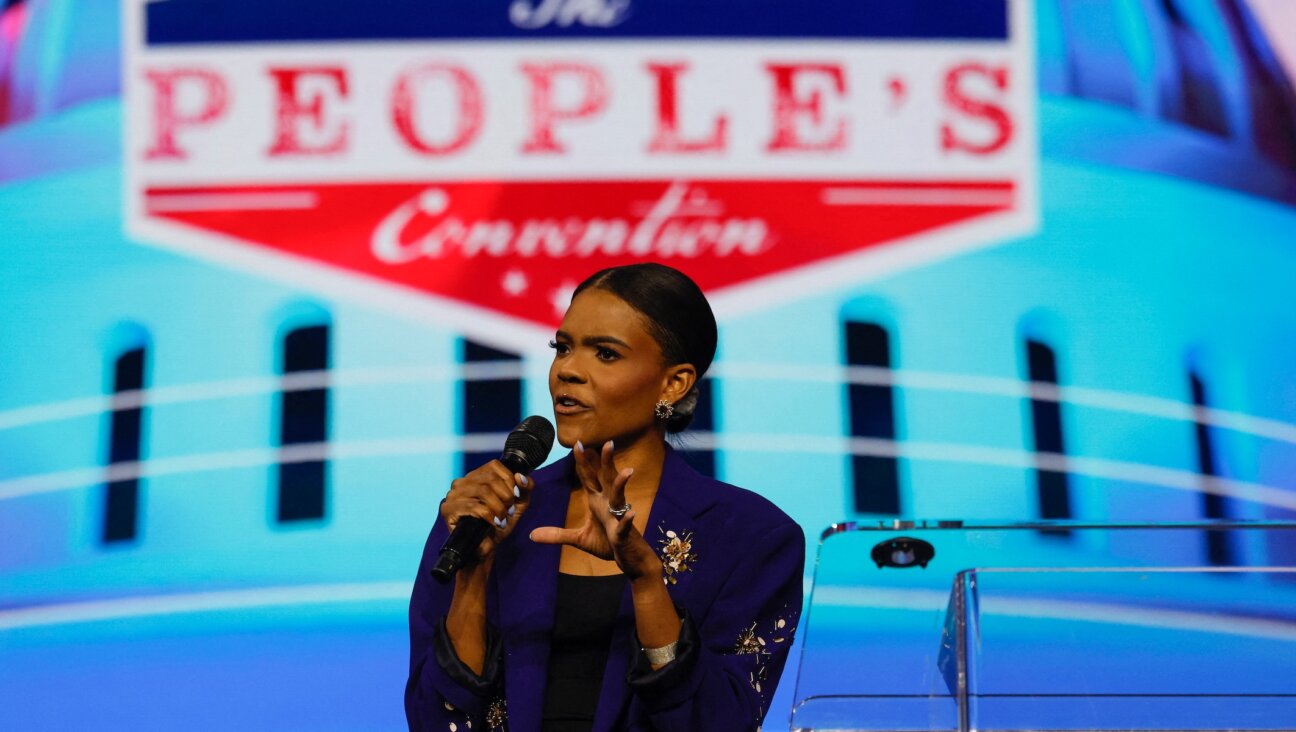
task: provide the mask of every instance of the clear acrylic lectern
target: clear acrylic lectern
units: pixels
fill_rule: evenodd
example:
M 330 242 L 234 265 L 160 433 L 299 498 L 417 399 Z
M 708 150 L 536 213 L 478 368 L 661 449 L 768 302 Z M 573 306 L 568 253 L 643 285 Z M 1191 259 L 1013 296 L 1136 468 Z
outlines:
M 809 606 L 799 633 L 802 644 L 791 723 L 793 730 L 929 731 L 938 730 L 1296 730 L 1296 523 L 1214 523 L 1143 525 L 1052 523 L 971 526 L 956 522 L 890 522 L 872 525 L 842 524 L 825 531 L 819 547 Z

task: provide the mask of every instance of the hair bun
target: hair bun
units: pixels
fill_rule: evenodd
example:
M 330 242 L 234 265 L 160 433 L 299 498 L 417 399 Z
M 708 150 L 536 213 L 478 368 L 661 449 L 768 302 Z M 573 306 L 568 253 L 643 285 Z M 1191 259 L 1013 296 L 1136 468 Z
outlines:
M 667 433 L 676 433 L 684 431 L 692 421 L 699 397 L 699 384 L 695 383 L 691 390 L 682 398 L 673 405 L 674 409 L 671 416 L 664 421 Z

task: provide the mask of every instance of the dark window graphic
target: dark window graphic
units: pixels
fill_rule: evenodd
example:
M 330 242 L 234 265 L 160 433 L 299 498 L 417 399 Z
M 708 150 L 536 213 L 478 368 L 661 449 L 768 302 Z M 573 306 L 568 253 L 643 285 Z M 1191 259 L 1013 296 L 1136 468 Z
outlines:
M 716 429 L 715 408 L 719 381 L 705 376 L 700 382 L 697 402 L 689 430 L 713 435 Z M 713 477 L 717 476 L 717 462 L 715 449 L 690 446 L 688 432 L 685 431 L 680 452 L 683 458 L 699 473 Z
M 466 437 L 486 433 L 508 433 L 522 420 L 523 381 L 514 374 L 488 378 L 464 378 L 461 382 L 461 433 Z M 503 351 L 469 340 L 462 340 L 461 345 L 461 362 L 467 371 L 476 366 L 491 368 L 490 364 L 500 364 L 506 367 L 517 364 L 520 369 L 521 359 L 519 355 Z M 460 474 L 468 472 L 491 460 L 499 457 L 503 444 L 502 439 L 499 445 L 486 450 L 464 452 L 461 456 Z
M 327 459 L 281 462 L 278 471 L 277 519 L 280 523 L 323 519 L 326 514 Z M 281 413 L 279 443 L 281 447 L 311 444 L 324 444 L 328 438 L 328 413 L 329 391 L 326 383 L 305 388 L 284 389 L 280 393 Z M 281 373 L 284 377 L 311 372 L 325 372 L 329 367 L 330 329 L 328 325 L 313 325 L 292 330 L 283 339 Z
M 1060 400 L 1031 396 L 1030 401 L 1031 424 L 1033 439 L 1033 449 L 1038 454 L 1065 456 L 1065 449 Z M 1039 514 L 1040 518 L 1048 520 L 1059 520 L 1072 518 L 1068 476 L 1066 472 L 1049 467 L 1037 466 L 1036 474 Z M 1059 382 L 1056 354 L 1052 348 L 1037 340 L 1026 340 L 1028 378 L 1036 386 L 1057 386 Z
M 895 456 L 853 454 L 851 459 L 854 507 L 857 512 L 892 515 L 901 513 L 898 464 Z M 888 383 L 854 383 L 853 379 L 847 388 L 850 433 L 852 437 L 891 441 L 895 439 L 894 387 Z M 854 367 L 872 367 L 878 369 L 891 369 L 891 351 L 889 333 L 882 326 L 872 323 L 847 321 L 845 325 L 845 348 L 847 364 Z
M 1194 430 L 1198 461 L 1198 471 L 1205 481 L 1219 476 L 1219 467 L 1212 432 L 1205 420 L 1204 412 L 1208 407 L 1205 385 L 1199 374 L 1190 372 L 1189 377 L 1191 395 L 1194 408 Z M 1234 562 L 1234 554 L 1227 532 L 1207 531 L 1205 537 L 1207 559 L 1212 565 L 1231 566 Z M 1230 518 L 1227 497 L 1203 490 L 1200 495 L 1203 518 L 1224 520 Z
M 115 360 L 113 368 L 113 397 L 135 396 L 130 405 L 114 407 L 110 416 L 107 463 L 111 466 L 137 463 L 141 460 L 144 412 L 142 395 L 146 382 L 146 349 L 140 347 L 124 352 Z M 137 535 L 140 510 L 140 481 L 138 477 L 111 481 L 107 485 L 102 536 L 103 544 L 134 541 Z

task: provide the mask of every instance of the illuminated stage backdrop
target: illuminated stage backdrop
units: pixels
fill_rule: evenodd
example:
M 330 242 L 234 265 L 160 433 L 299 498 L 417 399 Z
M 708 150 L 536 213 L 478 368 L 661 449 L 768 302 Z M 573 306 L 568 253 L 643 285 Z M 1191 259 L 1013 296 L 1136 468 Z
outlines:
M 405 603 L 423 541 L 450 479 L 492 455 L 521 415 L 550 412 L 545 343 L 573 284 L 600 266 L 652 258 L 680 267 L 703 283 L 721 316 L 721 350 L 684 449 L 697 467 L 772 498 L 814 535 L 831 521 L 894 518 L 1157 520 L 1290 517 L 1296 506 L 1296 304 L 1296 106 L 1280 8 L 1238 0 L 739 3 L 627 2 L 127 2 L 9 0 L 0 14 L 0 345 L 0 709 L 18 728 L 401 728 Z M 1216 544 L 1192 537 L 1164 545 L 1166 555 L 1222 564 L 1243 557 L 1289 562 L 1296 546 Z M 1040 536 L 1041 549 L 1087 561 L 1114 550 Z M 770 727 L 791 703 L 784 685 Z

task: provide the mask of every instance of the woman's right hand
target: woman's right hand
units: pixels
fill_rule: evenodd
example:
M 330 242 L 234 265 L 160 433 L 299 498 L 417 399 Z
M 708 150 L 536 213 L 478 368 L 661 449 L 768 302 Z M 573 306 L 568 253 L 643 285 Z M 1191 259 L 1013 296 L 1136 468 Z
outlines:
M 491 529 L 478 549 L 478 557 L 484 561 L 503 540 L 509 536 L 529 505 L 532 482 L 525 476 L 509 472 L 499 460 L 493 460 L 453 481 L 449 492 L 440 507 L 440 514 L 452 533 L 460 517 L 472 515 L 491 524 Z

